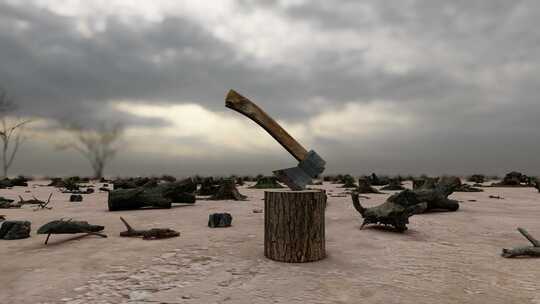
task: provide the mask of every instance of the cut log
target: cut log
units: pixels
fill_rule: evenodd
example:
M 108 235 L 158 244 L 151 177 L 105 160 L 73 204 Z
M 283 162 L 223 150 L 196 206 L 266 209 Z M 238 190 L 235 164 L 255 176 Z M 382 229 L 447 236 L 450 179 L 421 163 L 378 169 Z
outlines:
M 213 228 L 219 228 L 230 227 L 232 223 L 232 215 L 228 213 L 214 213 L 209 215 L 208 226 L 208 227 Z
M 179 237 L 180 233 L 174 230 L 167 228 L 154 228 L 146 230 L 138 230 L 134 229 L 128 224 L 126 220 L 121 217 L 120 218 L 126 227 L 127 231 L 120 232 L 120 236 L 125 237 L 141 237 L 145 240 L 165 239 L 166 238 Z
M 277 178 L 274 176 L 265 176 L 263 177 L 258 179 L 256 184 L 248 188 L 259 189 L 275 189 L 284 188 L 280 183 L 279 185 Z
M 209 198 L 211 200 L 238 200 L 240 201 L 248 199 L 246 198 L 248 197 L 241 194 L 240 193 L 236 187 L 234 180 L 230 179 L 223 179 L 218 190 L 214 195 Z
M 154 187 L 150 187 L 144 186 L 132 189 L 123 189 L 113 190 L 109 192 L 108 205 L 109 211 L 131 210 L 149 207 L 154 208 L 171 208 L 172 203 L 186 203 L 191 204 L 195 203 L 196 199 L 194 194 L 191 194 L 196 190 L 196 185 L 190 178 L 182 181 L 171 183 L 164 183 Z
M 294 263 L 311 262 L 323 259 L 326 255 L 325 248 L 325 212 L 327 197 L 325 192 L 320 190 L 288 191 L 271 190 L 273 191 L 265 191 L 265 207 L 264 211 L 265 219 L 265 227 L 264 248 L 265 256 L 270 259 L 283 262 Z
M 522 256 L 527 256 L 540 257 L 540 242 L 529 234 L 528 231 L 523 228 L 519 228 L 517 229 L 533 246 L 514 247 L 516 248 L 508 249 L 504 248 L 502 251 L 501 256 L 508 258 L 512 258 Z
M 30 221 L 2 221 L 0 228 L 0 239 L 9 240 L 22 239 L 30 237 L 31 225 Z

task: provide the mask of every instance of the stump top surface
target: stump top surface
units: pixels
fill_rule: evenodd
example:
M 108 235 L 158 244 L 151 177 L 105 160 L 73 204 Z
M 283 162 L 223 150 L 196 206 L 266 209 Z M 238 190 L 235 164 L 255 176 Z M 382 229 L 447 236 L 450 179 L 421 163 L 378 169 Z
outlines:
M 291 193 L 317 193 L 322 192 L 322 190 L 316 189 L 311 189 L 301 190 L 297 191 L 288 189 L 273 189 L 271 190 L 266 190 L 263 192 L 280 193 L 284 193 L 282 192 Z

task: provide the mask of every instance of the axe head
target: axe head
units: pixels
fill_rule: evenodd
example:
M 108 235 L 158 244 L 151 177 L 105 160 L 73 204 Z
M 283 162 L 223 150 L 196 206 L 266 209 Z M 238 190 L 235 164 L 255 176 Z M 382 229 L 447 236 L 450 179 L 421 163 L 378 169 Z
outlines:
M 300 162 L 298 166 L 296 167 L 273 171 L 278 180 L 286 184 L 290 188 L 295 191 L 302 190 L 315 178 L 324 171 L 326 162 L 318 155 L 315 151 L 311 150 L 304 159 Z

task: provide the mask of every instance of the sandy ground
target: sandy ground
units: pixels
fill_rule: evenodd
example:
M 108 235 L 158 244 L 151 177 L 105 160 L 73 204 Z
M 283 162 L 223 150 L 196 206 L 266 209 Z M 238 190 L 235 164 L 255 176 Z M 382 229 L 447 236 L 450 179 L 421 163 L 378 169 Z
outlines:
M 419 215 L 412 217 L 407 233 L 399 234 L 372 228 L 359 229 L 361 221 L 348 197 L 331 197 L 344 190 L 330 184 L 324 184 L 330 195 L 326 215 L 327 259 L 318 262 L 305 264 L 288 264 L 271 261 L 263 257 L 263 214 L 251 212 L 257 208 L 262 208 L 264 191 L 240 188 L 241 192 L 249 197 L 249 201 L 198 201 L 194 206 L 182 206 L 167 210 L 107 212 L 105 192 L 86 195 L 83 203 L 68 203 L 68 195 L 48 187 L 35 187 L 0 190 L 1 196 L 14 197 L 20 194 L 29 199 L 32 195 L 44 199 L 53 191 L 52 210 L 33 211 L 28 205 L 21 209 L 0 209 L 9 219 L 30 220 L 32 224 L 32 236 L 28 240 L 0 241 L 0 303 L 303 303 L 540 303 L 540 259 L 504 259 L 499 256 L 501 248 L 528 244 L 516 230 L 517 225 L 524 227 L 540 239 L 540 194 L 533 188 L 492 188 L 480 193 L 456 193 L 452 197 L 464 201 L 458 212 Z M 43 244 L 45 236 L 34 234 L 38 227 L 47 222 L 58 218 L 72 218 L 106 226 L 107 239 L 96 237 L 53 236 L 47 246 Z M 169 227 L 181 232 L 181 237 L 165 240 L 150 241 L 118 237 L 124 228 L 118 217 L 123 216 L 136 228 Z M 221 229 L 207 228 L 208 213 L 229 211 L 233 216 L 233 227 Z M 372 195 L 362 203 L 369 207 L 380 203 L 389 195 Z M 490 194 L 503 196 L 503 200 L 487 198 Z

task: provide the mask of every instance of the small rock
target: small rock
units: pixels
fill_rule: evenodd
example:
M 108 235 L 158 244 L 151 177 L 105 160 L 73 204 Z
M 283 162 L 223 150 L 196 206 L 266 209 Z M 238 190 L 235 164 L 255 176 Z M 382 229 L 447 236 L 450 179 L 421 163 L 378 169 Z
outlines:
M 232 215 L 228 213 L 215 213 L 209 215 L 208 226 L 209 227 L 213 228 L 220 227 L 230 227 L 232 223 Z
M 263 210 L 261 209 L 253 209 L 252 212 L 255 213 L 263 213 Z
M 82 195 L 74 194 L 70 196 L 70 202 L 82 202 L 83 200 L 83 199 Z

